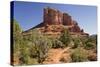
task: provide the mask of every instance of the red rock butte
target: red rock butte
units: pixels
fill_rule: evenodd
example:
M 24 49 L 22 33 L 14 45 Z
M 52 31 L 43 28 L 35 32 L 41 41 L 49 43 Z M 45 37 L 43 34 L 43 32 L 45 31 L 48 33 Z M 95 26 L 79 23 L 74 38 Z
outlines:
M 78 21 L 73 20 L 72 17 L 73 16 L 71 16 L 67 13 L 62 13 L 61 11 L 60 11 L 49 7 L 45 8 L 43 10 L 43 22 L 32 28 L 24 32 L 27 32 L 33 29 L 37 28 L 38 29 L 43 33 L 47 35 L 56 35 L 60 34 L 63 29 L 64 28 L 68 29 L 70 31 L 71 35 L 78 36 L 88 36 L 89 34 L 84 32 L 84 30 L 80 28 L 77 22 Z

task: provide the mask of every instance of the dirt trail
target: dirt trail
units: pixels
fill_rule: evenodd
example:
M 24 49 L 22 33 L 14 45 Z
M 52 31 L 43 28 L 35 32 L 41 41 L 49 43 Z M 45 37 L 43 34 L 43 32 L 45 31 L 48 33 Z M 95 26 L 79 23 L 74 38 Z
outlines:
M 68 48 L 60 49 L 62 48 L 55 49 L 51 49 L 48 51 L 48 55 L 44 62 L 42 63 L 46 64 L 50 64 L 59 63 L 70 62 L 71 58 L 70 59 L 69 47 Z

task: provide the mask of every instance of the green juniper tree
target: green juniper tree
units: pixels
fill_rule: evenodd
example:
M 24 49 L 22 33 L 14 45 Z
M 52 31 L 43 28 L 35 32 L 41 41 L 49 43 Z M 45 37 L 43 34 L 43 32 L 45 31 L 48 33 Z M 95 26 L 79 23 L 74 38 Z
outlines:
M 68 30 L 67 29 L 63 29 L 63 30 L 59 39 L 65 46 L 66 47 L 70 45 L 72 39 L 70 34 Z

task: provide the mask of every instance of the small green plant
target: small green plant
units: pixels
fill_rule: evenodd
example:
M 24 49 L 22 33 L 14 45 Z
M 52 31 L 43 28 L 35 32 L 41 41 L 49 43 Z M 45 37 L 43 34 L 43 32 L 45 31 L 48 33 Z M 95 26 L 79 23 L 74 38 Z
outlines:
M 83 49 L 79 48 L 77 48 L 72 52 L 71 56 L 72 60 L 72 62 L 83 62 L 89 60 L 87 58 L 87 54 L 86 53 Z
M 71 40 L 71 36 L 68 30 L 67 29 L 63 29 L 63 30 L 59 39 L 66 47 L 69 45 L 72 39 Z
M 95 48 L 95 44 L 91 42 L 87 42 L 84 46 L 84 48 L 89 50 L 90 49 L 94 49 Z
M 35 58 L 29 58 L 28 65 L 35 64 L 39 64 L 37 59 Z
M 52 42 L 52 48 L 63 48 L 64 46 L 64 44 L 60 41 L 56 39 L 53 39 Z
M 81 46 L 81 42 L 79 38 L 75 38 L 73 39 L 74 45 L 72 48 L 76 48 L 80 46 Z
M 97 43 L 96 36 L 90 36 L 86 39 L 85 40 L 83 43 L 84 43 L 83 46 L 84 48 L 88 50 L 93 49 L 97 49 Z

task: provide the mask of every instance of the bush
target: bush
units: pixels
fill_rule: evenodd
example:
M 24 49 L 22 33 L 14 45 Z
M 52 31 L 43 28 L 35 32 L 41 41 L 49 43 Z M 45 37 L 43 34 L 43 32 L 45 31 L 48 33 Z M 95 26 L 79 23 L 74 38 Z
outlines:
M 50 40 L 46 37 L 41 34 L 37 29 L 33 29 L 35 30 L 31 30 L 30 33 L 32 34 L 24 36 L 23 40 L 24 38 L 24 42 L 25 40 L 29 42 L 28 43 L 27 45 L 29 46 L 29 56 L 32 58 L 36 59 L 37 57 L 38 63 L 42 63 L 42 62 L 45 58 L 46 55 L 48 51 L 52 46 L 52 44 Z M 27 46 L 27 48 L 28 48 L 28 47 Z
M 44 38 L 39 39 L 36 43 L 36 48 L 38 56 L 38 60 L 40 64 L 44 59 L 48 51 L 51 47 L 51 43 L 47 40 Z
M 29 45 L 29 49 L 30 57 L 33 58 L 37 58 L 37 52 L 36 47 L 34 43 L 30 42 Z
M 14 59 L 12 59 L 12 62 L 15 66 L 16 64 L 20 64 L 20 48 L 21 48 L 21 45 L 23 40 L 23 36 L 21 35 L 22 31 L 20 26 L 16 20 L 13 20 L 13 33 L 12 34 L 13 34 L 13 42 L 12 42 L 13 44 L 11 46 L 14 48 L 11 48 L 13 52 L 13 55 L 12 56 Z M 16 61 L 15 63 L 14 61 Z M 17 58 L 17 59 L 16 59 Z M 17 63 L 16 62 L 17 62 Z
M 90 36 L 88 37 L 83 40 L 82 39 L 83 47 L 88 50 L 93 49 L 97 49 L 97 41 L 96 36 Z
M 17 22 L 17 21 L 14 20 L 13 25 L 13 49 L 14 53 L 13 57 L 18 59 L 14 59 L 12 60 L 17 62 L 18 63 L 11 62 L 15 64 L 13 65 L 18 64 L 18 65 L 22 64 L 20 65 L 25 64 L 32 64 L 30 63 L 34 64 L 39 62 L 38 61 L 32 60 L 30 59 L 34 59 L 39 60 L 44 56 L 47 51 L 49 47 L 49 44 L 48 43 L 50 42 L 46 41 L 46 37 L 45 39 L 37 30 L 33 30 L 29 32 L 33 34 L 29 35 L 24 36 L 23 37 L 21 28 Z M 36 57 L 33 57 L 34 56 Z
M 65 46 L 68 46 L 70 44 L 71 40 L 71 36 L 68 30 L 67 29 L 63 29 L 63 30 L 59 39 Z
M 53 39 L 52 42 L 52 48 L 63 48 L 64 46 L 64 44 L 60 41 L 56 39 Z
M 80 48 L 77 48 L 72 52 L 71 56 L 72 60 L 72 62 L 83 62 L 89 60 L 87 58 L 87 54 L 84 50 Z
M 13 34 L 21 33 L 22 31 L 20 26 L 16 20 L 13 20 Z
M 97 35 L 92 35 L 88 37 L 81 38 L 81 42 L 82 42 L 84 48 L 88 50 L 93 49 L 97 50 Z
M 29 58 L 28 65 L 33 64 L 39 64 L 37 59 L 35 58 Z
M 73 39 L 74 45 L 72 48 L 76 48 L 82 45 L 81 42 L 82 41 L 78 38 L 75 38 Z
M 14 49 L 14 52 L 18 51 L 19 49 L 20 44 L 22 40 L 21 32 L 22 32 L 21 28 L 17 21 L 15 20 L 13 20 L 13 45 L 12 45 Z
M 95 48 L 95 44 L 91 42 L 87 42 L 84 46 L 85 49 L 89 50 L 90 49 L 94 49 Z
M 38 63 L 42 63 L 42 62 L 45 58 L 46 55 L 48 51 L 52 46 L 52 44 L 50 40 L 46 37 L 42 35 L 42 34 L 35 30 L 34 31 L 33 29 L 32 34 L 29 38 L 31 37 L 30 41 L 35 44 L 35 45 L 34 49 L 35 48 L 33 57 L 34 56 L 36 56 L 38 60 Z
M 20 65 L 24 64 L 28 64 L 29 59 L 30 57 L 30 53 L 29 48 L 30 50 L 28 43 L 28 41 L 27 41 L 23 39 L 22 39 L 19 47 L 20 57 L 19 55 L 20 60 L 19 58 L 20 62 L 19 64 L 22 64 Z

